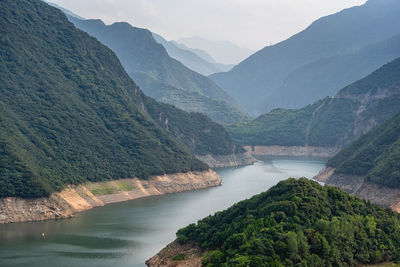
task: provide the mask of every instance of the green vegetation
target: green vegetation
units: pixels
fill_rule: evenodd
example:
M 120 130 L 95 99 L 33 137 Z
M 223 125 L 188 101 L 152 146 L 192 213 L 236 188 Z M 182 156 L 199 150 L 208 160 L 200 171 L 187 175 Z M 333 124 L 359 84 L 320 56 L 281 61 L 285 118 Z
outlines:
M 165 84 L 158 81 L 153 77 L 147 74 L 136 72 L 133 79 L 138 83 L 145 94 L 161 102 L 170 104 L 189 112 L 196 112 L 204 114 L 213 120 L 219 123 L 228 124 L 249 120 L 249 118 L 236 108 L 231 106 L 227 102 L 213 99 L 197 92 L 179 89 Z
M 177 261 L 186 260 L 188 258 L 186 254 L 182 253 L 178 254 L 170 259 L 173 261 Z
M 333 98 L 326 98 L 300 109 L 276 109 L 251 121 L 228 126 L 227 129 L 235 141 L 245 145 L 266 145 L 299 146 L 342 147 L 357 139 L 359 135 L 370 129 L 371 124 L 379 125 L 400 112 L 400 59 L 396 59 L 363 79 L 344 88 Z
M 89 191 L 95 195 L 106 195 L 124 191 L 130 191 L 136 188 L 132 180 L 118 180 L 116 181 L 107 181 L 95 183 L 89 183 L 85 184 L 85 185 Z
M 400 188 L 400 114 L 399 114 L 381 126 L 360 137 L 357 141 L 353 143 L 330 160 L 327 165 L 331 167 L 336 168 L 335 173 L 349 174 L 365 176 L 370 181 L 377 184 L 396 188 Z
M 202 114 L 198 113 L 189 113 L 182 110 L 178 109 L 173 106 L 168 104 L 158 103 L 150 98 L 146 98 L 145 103 L 147 109 L 146 111 L 161 128 L 175 140 L 184 145 L 188 151 L 196 155 L 204 155 L 208 154 L 219 155 L 227 155 L 245 152 L 244 148 L 233 143 L 231 138 L 227 131 L 221 126 Z
M 183 146 L 170 138 L 153 120 L 145 111 L 147 102 L 157 104 L 143 94 L 126 73 L 114 53 L 95 39 L 74 27 L 66 18 L 62 12 L 38 0 L 26 0 L 16 1 L 6 0 L 0 2 L 0 190 L 0 197 L 14 196 L 29 197 L 47 196 L 53 191 L 62 189 L 68 184 L 75 184 L 131 177 L 146 178 L 152 175 L 200 170 L 206 170 L 207 166 L 190 155 Z
M 155 41 L 150 31 L 144 29 L 133 27 L 127 23 L 117 23 L 107 26 L 100 20 L 80 20 L 73 17 L 68 18 L 79 28 L 85 31 L 113 50 L 119 58 L 126 71 L 147 95 L 153 97 L 157 100 L 165 102 L 173 105 L 180 103 L 178 107 L 190 112 L 195 111 L 205 114 L 217 122 L 222 123 L 234 123 L 248 119 L 241 109 L 229 95 L 215 84 L 212 80 L 187 68 L 181 63 L 170 57 L 163 46 Z
M 298 180 L 291 179 L 281 182 L 266 192 L 255 196 L 249 199 L 238 203 L 226 210 L 205 218 L 178 231 L 177 236 L 179 241 L 184 243 L 190 240 L 194 241 L 207 251 L 203 259 L 203 266 L 350 266 L 395 261 L 400 260 L 400 216 L 389 209 L 385 209 L 359 199 L 333 187 L 324 187 L 313 181 L 303 178 Z

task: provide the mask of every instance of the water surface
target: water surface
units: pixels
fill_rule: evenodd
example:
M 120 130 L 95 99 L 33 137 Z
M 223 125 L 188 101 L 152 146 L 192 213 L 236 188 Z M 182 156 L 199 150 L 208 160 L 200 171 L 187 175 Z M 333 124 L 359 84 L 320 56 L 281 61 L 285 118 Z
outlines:
M 203 190 L 160 196 L 151 197 L 113 204 L 83 212 L 71 219 L 42 222 L 0 225 L 0 266 L 114 266 L 145 266 L 144 261 L 151 257 L 166 245 L 175 239 L 175 234 L 177 230 L 206 216 L 227 208 L 236 202 L 267 190 L 281 180 L 291 177 L 313 177 L 324 165 L 327 160 L 321 159 L 276 157 L 262 157 L 259 162 L 252 166 L 217 169 L 218 174 L 223 178 L 222 186 Z M 45 232 L 44 238 L 40 235 Z

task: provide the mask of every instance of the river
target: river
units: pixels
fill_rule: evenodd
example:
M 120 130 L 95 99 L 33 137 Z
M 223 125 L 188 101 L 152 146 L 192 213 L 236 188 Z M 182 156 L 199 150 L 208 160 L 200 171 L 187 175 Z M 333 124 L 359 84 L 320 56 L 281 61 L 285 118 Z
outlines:
M 178 229 L 216 212 L 227 208 L 236 202 L 267 190 L 281 180 L 291 177 L 313 177 L 324 165 L 327 160 L 321 159 L 278 157 L 262 157 L 256 165 L 241 167 L 216 169 L 217 173 L 223 178 L 222 186 L 203 190 L 160 196 L 144 198 L 121 203 L 112 204 L 81 213 L 70 219 L 41 222 L 0 225 L 0 266 L 114 266 L 145 266 L 144 261 L 152 256 L 169 243 L 175 239 L 175 234 Z

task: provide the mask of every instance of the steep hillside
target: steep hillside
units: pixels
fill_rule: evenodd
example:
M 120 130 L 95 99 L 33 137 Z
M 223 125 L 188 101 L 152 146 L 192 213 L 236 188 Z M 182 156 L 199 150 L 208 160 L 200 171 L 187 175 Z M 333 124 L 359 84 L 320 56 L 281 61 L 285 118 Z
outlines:
M 237 109 L 231 106 L 226 102 L 211 99 L 197 92 L 183 90 L 164 84 L 147 74 L 137 72 L 139 73 L 135 73 L 135 82 L 141 85 L 141 88 L 145 94 L 161 102 L 170 104 L 183 110 L 190 112 L 195 112 L 204 114 L 213 120 L 220 123 L 227 124 L 235 123 L 239 121 L 245 121 L 250 119 Z
M 79 28 L 87 32 L 112 49 L 116 54 L 127 72 L 138 84 L 146 92 L 158 91 L 162 89 L 153 82 L 149 83 L 141 83 L 144 79 L 136 79 L 137 76 L 143 77 L 144 74 L 149 77 L 144 80 L 152 79 L 167 86 L 179 89 L 181 93 L 190 92 L 195 92 L 203 96 L 193 106 L 207 115 L 217 114 L 222 106 L 221 104 L 215 109 L 208 110 L 204 105 L 204 101 L 207 97 L 210 102 L 216 101 L 225 102 L 225 106 L 235 110 L 227 121 L 217 116 L 212 117 L 218 122 L 225 123 L 233 121 L 241 121 L 247 117 L 242 113 L 233 99 L 210 79 L 187 68 L 181 63 L 169 56 L 165 48 L 154 40 L 150 31 L 133 27 L 127 23 L 117 23 L 107 26 L 100 20 L 81 20 L 71 17 L 70 20 Z M 182 106 L 185 110 L 192 111 L 187 105 Z M 224 110 L 223 113 L 227 114 L 229 111 Z M 184 99 L 185 94 L 179 96 Z M 235 116 L 240 113 L 239 117 Z
M 224 66 L 223 64 L 218 64 L 204 52 L 202 54 L 203 58 L 197 54 L 202 52 L 182 46 L 178 46 L 175 42 L 165 40 L 163 37 L 157 34 L 153 33 L 153 36 L 156 41 L 164 46 L 171 57 L 177 60 L 183 64 L 190 69 L 203 75 L 207 76 L 211 74 L 219 72 L 228 70 L 228 66 Z M 208 60 L 204 59 L 208 56 Z
M 327 164 L 327 166 L 335 169 L 334 174 L 356 175 L 365 177 L 367 181 L 380 185 L 400 189 L 400 114 L 381 126 L 373 130 L 362 136 L 355 142 L 331 159 Z
M 281 182 L 264 193 L 238 203 L 226 210 L 207 217 L 178 231 L 177 235 L 178 239 L 147 262 L 148 266 L 158 266 L 173 261 L 180 267 L 178 259 L 199 263 L 185 266 L 345 266 L 360 266 L 366 264 L 376 264 L 400 259 L 400 216 L 392 211 L 378 207 L 354 197 L 334 187 L 324 187 L 313 181 L 303 178 L 299 180 L 291 179 Z
M 398 51 L 398 46 L 376 48 L 375 53 L 368 53 L 369 46 L 382 42 L 400 33 L 400 25 L 398 21 L 398 15 L 400 11 L 400 2 L 396 0 L 369 0 L 365 5 L 344 10 L 336 14 L 322 18 L 316 21 L 303 31 L 284 41 L 275 45 L 266 47 L 254 54 L 226 73 L 221 73 L 210 76 L 214 81 L 231 95 L 251 113 L 258 114 L 277 108 L 296 108 L 309 104 L 318 99 L 329 95 L 333 95 L 346 84 L 356 81 L 377 67 L 399 56 Z M 352 62 L 348 67 L 347 62 Z
M 301 146 L 332 147 L 341 148 L 347 145 L 372 128 L 382 123 L 400 112 L 400 59 L 396 59 L 382 67 L 368 76 L 344 88 L 333 98 L 326 98 L 300 109 L 295 110 L 279 109 L 274 110 L 250 122 L 229 126 L 228 130 L 236 141 L 246 145 L 261 146 L 269 146 L 273 145 L 284 146 Z
M 208 166 L 195 158 L 188 151 L 202 155 L 241 152 L 241 148 L 233 144 L 224 129 L 201 114 L 187 113 L 172 106 L 161 104 L 144 95 L 127 74 L 113 52 L 89 35 L 75 28 L 60 11 L 38 0 L 28 0 L 14 1 L 9 0 L 0 2 L 0 88 L 0 155 L 0 197 L 14 196 L 29 197 L 47 196 L 54 191 L 63 189 L 66 185 L 133 177 L 144 179 L 153 175 L 207 170 Z M 218 143 L 206 144 L 215 137 Z M 171 137 L 182 142 L 181 145 Z M 167 133 L 160 128 L 167 128 Z

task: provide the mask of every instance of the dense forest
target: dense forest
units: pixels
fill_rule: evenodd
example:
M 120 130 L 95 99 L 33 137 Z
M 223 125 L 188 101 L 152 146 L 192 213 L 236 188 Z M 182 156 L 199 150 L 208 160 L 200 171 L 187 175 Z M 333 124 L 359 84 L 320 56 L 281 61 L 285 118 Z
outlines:
M 334 97 L 328 97 L 300 109 L 276 109 L 251 121 L 229 126 L 227 128 L 235 141 L 247 145 L 264 145 L 301 146 L 342 147 L 349 144 L 371 128 L 384 122 L 397 114 L 400 110 L 400 59 L 396 59 L 380 68 L 366 77 L 344 88 Z
M 29 197 L 45 196 L 56 190 L 61 190 L 65 185 L 94 181 L 132 177 L 146 178 L 156 174 L 183 172 L 209 169 L 206 165 L 187 152 L 184 146 L 170 138 L 150 117 L 145 111 L 145 96 L 126 73 L 114 53 L 95 39 L 77 29 L 70 23 L 62 12 L 38 0 L 27 0 L 15 1 L 7 0 L 0 2 L 0 124 L 1 130 L 0 135 L 0 197 L 14 196 Z
M 354 266 L 400 260 L 400 216 L 389 209 L 385 209 L 359 199 L 333 187 L 324 187 L 316 182 L 302 178 L 282 181 L 264 193 L 238 203 L 226 210 L 205 218 L 178 231 L 177 236 L 179 241 L 183 243 L 194 241 L 206 251 L 202 261 L 203 266 Z
M 396 188 L 400 188 L 400 114 L 399 114 L 379 127 L 362 136 L 348 147 L 340 152 L 334 157 L 328 161 L 327 166 L 335 168 L 335 173 L 358 175 L 364 176 L 367 180 L 377 184 Z

